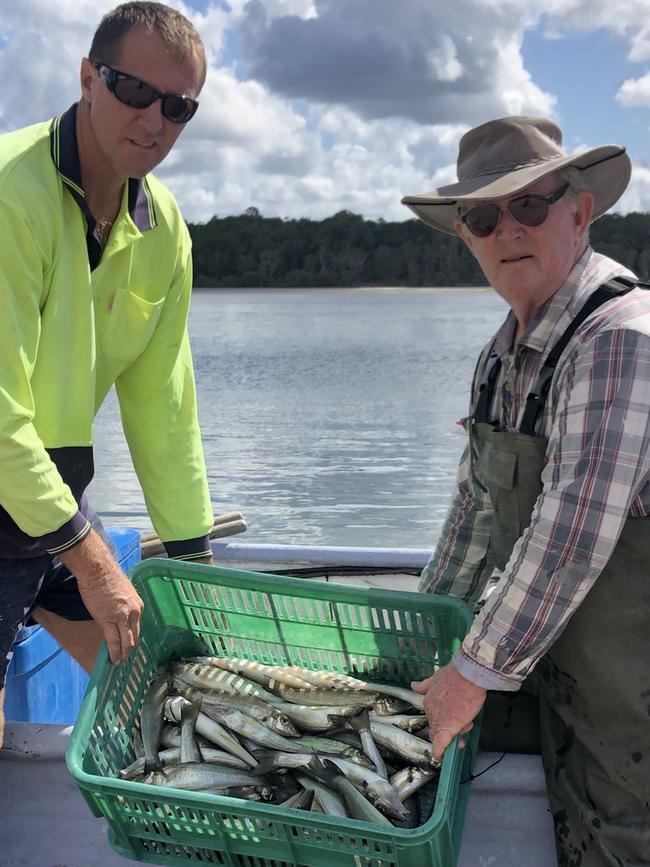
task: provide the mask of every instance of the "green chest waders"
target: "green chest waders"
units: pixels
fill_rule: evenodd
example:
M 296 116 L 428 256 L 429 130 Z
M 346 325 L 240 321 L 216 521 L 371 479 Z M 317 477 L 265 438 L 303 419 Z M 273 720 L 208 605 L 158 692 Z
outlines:
M 613 867 L 650 865 L 650 518 L 628 518 L 609 562 L 562 633 L 542 659 L 525 684 L 538 694 L 541 749 L 553 818 L 559 867 Z M 622 291 L 615 285 L 605 284 L 593 295 L 549 355 L 533 393 L 529 395 L 519 432 L 502 432 L 488 419 L 500 363 L 493 355 L 480 391 L 471 429 L 474 477 L 488 490 L 495 510 L 491 542 L 497 568 L 504 569 L 517 540 L 529 525 L 536 500 L 542 491 L 541 474 L 545 464 L 546 438 L 534 436 L 534 428 L 543 407 L 557 361 L 577 327 L 598 306 Z

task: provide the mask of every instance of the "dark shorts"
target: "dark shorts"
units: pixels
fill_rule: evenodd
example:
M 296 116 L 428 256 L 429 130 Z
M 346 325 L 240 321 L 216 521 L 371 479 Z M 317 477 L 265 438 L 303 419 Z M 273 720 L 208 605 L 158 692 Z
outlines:
M 45 555 L 26 559 L 0 559 L 0 690 L 4 685 L 6 674 L 12 655 L 12 647 L 19 632 L 25 625 L 29 625 L 31 613 L 37 606 L 72 621 L 82 621 L 92 619 L 81 598 L 76 579 L 56 557 Z M 101 521 L 91 508 L 84 502 L 84 513 L 94 528 L 104 539 L 115 555 L 115 548 L 107 537 Z

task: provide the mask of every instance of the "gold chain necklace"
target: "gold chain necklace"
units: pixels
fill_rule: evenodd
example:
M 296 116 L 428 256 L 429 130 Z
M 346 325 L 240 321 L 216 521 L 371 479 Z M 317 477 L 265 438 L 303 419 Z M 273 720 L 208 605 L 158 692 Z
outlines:
M 95 234 L 102 248 L 104 247 L 108 239 L 114 221 L 103 217 L 96 220 Z

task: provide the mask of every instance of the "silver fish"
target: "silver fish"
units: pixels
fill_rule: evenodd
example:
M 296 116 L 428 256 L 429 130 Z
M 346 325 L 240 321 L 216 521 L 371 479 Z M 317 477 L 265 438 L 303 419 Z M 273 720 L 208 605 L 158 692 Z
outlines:
M 289 702 L 301 705 L 330 706 L 343 706 L 356 705 L 362 707 L 370 707 L 378 700 L 378 694 L 361 690 L 344 688 L 338 689 L 296 689 L 280 684 L 274 684 L 273 690 L 278 697 L 275 701 Z
M 439 774 L 437 770 L 428 770 L 415 766 L 408 766 L 401 769 L 391 776 L 389 780 L 402 799 L 403 801 L 409 798 L 423 786 Z
M 378 774 L 384 779 L 388 779 L 388 774 L 383 760 L 374 741 L 370 726 L 369 715 L 366 709 L 362 713 L 350 719 L 350 724 L 354 730 L 358 732 L 361 740 L 363 751 L 372 763 Z
M 172 767 L 164 771 L 154 772 L 146 782 L 150 784 L 183 789 L 193 791 L 200 791 L 208 789 L 223 789 L 228 787 L 237 786 L 260 785 L 259 777 L 250 772 L 222 767 L 218 765 L 205 763 L 191 763 Z
M 291 671 L 288 667 L 270 666 L 253 661 L 243 659 L 211 657 L 196 657 L 192 661 L 201 664 L 208 664 L 248 678 L 264 686 L 268 686 L 272 689 L 275 683 L 283 684 L 291 687 L 313 689 L 312 684 Z
M 216 788 L 215 793 L 228 797 L 238 798 L 253 801 L 260 801 L 267 802 L 273 800 L 273 790 L 268 786 L 251 785 L 247 786 L 238 786 L 228 787 L 220 791 Z
M 423 696 L 410 689 L 391 684 L 376 682 L 371 682 L 366 685 L 367 689 L 372 692 L 398 699 L 419 710 L 423 710 Z
M 432 745 L 418 737 L 394 726 L 371 721 L 370 726 L 373 737 L 378 745 L 390 750 L 411 764 L 423 765 L 430 768 L 439 767 L 439 763 L 433 758 Z
M 201 700 L 200 698 L 183 705 L 181 711 L 181 729 L 180 760 L 181 764 L 201 762 L 202 758 L 198 743 L 195 738 L 195 731 L 198 715 L 201 709 Z
M 133 741 L 134 751 L 136 759 L 144 757 L 144 747 L 141 734 L 138 728 L 134 728 L 133 733 Z
M 371 710 L 369 716 L 369 720 L 386 724 L 394 725 L 406 731 L 413 733 L 418 732 L 428 724 L 427 716 L 423 714 L 411 715 L 407 714 L 381 715 Z
M 411 710 L 409 703 L 395 697 L 385 695 L 378 698 L 373 707 L 374 713 L 381 716 L 391 716 Z
M 198 716 L 196 724 L 196 731 L 220 747 L 240 758 L 253 768 L 257 765 L 257 761 L 249 752 L 245 750 L 237 740 L 218 723 L 202 712 Z M 168 718 L 176 722 L 180 721 L 183 703 L 188 703 L 186 699 L 178 696 L 165 701 L 165 713 Z
M 316 758 L 308 765 L 308 772 L 313 775 L 328 787 L 337 791 L 341 794 L 351 817 L 376 824 L 391 825 L 389 819 L 381 813 L 329 759 L 322 761 Z
M 375 771 L 333 756 L 327 759 L 333 762 L 345 775 L 352 782 L 366 794 L 374 804 L 390 817 L 402 820 L 405 814 L 398 794 L 388 781 L 379 776 Z M 278 753 L 273 753 L 262 757 L 256 772 L 262 774 L 282 768 L 305 768 L 312 759 L 312 754 Z
M 304 788 L 313 790 L 314 794 L 314 801 L 317 801 L 321 812 L 331 816 L 336 816 L 347 819 L 349 815 L 341 795 L 310 776 L 298 773 L 295 776 L 297 780 Z
M 127 780 L 132 780 L 142 776 L 145 772 L 145 766 L 146 758 L 143 756 L 138 758 L 133 762 L 119 771 L 119 778 Z M 180 750 L 178 747 L 159 751 L 158 756 L 162 768 L 180 763 Z
M 144 750 L 146 772 L 161 770 L 161 765 L 158 755 L 158 749 L 163 722 L 163 709 L 170 682 L 170 675 L 168 670 L 157 672 L 145 692 L 140 713 L 140 725 Z
M 303 736 L 293 740 L 293 743 L 302 748 L 304 752 L 312 752 L 323 755 L 336 755 L 367 767 L 371 767 L 372 763 L 368 757 L 360 750 L 334 738 L 329 738 L 313 736 Z
M 278 697 L 258 684 L 237 674 L 210 665 L 197 663 L 177 663 L 172 666 L 173 675 L 188 685 L 199 689 L 223 692 L 235 695 L 248 695 L 272 703 L 278 703 Z
M 303 790 L 293 795 L 278 805 L 283 808 L 302 810 L 309 810 L 314 796 L 314 788 L 304 788 Z
M 415 828 L 420 824 L 419 817 L 419 805 L 417 796 L 412 796 L 403 802 L 404 809 L 407 815 L 406 819 L 401 822 L 395 822 L 396 827 L 405 828 Z
M 228 708 L 210 705 L 205 708 L 206 714 L 212 719 L 226 726 L 231 730 L 267 748 L 291 752 L 291 751 L 300 752 L 302 747 L 295 745 L 295 740 L 286 738 L 271 731 L 252 717 L 234 708 Z
M 335 706 L 313 706 L 288 703 L 275 705 L 297 725 L 305 731 L 314 732 L 324 732 L 336 727 L 345 726 L 348 718 L 359 712 L 359 705 Z
M 288 716 L 278 709 L 277 705 L 271 705 L 258 699 L 245 695 L 233 695 L 225 693 L 204 693 L 186 686 L 181 691 L 182 695 L 189 700 L 196 696 L 201 696 L 204 709 L 214 705 L 238 709 L 247 714 L 278 734 L 288 737 L 299 737 L 299 731 Z M 175 680 L 175 684 L 182 682 Z

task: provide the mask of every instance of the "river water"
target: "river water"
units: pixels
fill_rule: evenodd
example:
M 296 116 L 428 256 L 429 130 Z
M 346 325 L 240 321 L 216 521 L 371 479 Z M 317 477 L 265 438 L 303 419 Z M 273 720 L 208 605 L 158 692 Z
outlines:
M 249 528 L 237 541 L 340 545 L 432 547 L 441 529 L 465 438 L 455 421 L 467 413 L 468 390 L 478 351 L 504 318 L 506 306 L 490 289 L 359 289 L 355 290 L 195 290 L 189 326 L 194 357 L 202 434 L 215 513 L 242 510 Z M 112 392 L 99 412 L 96 427 L 96 476 L 90 488 L 91 501 L 107 525 L 150 529 L 150 523 L 121 429 L 116 397 Z

